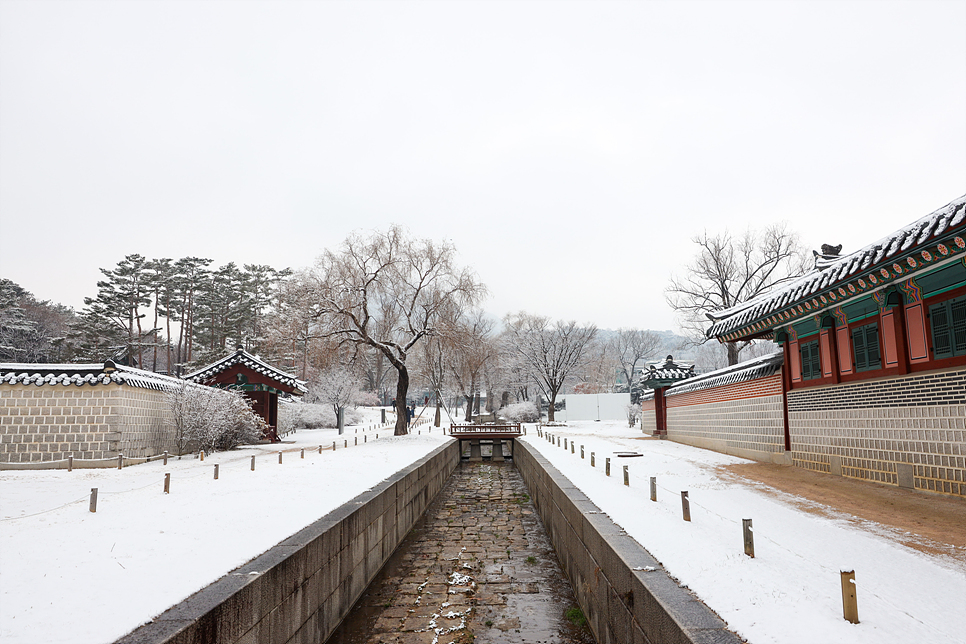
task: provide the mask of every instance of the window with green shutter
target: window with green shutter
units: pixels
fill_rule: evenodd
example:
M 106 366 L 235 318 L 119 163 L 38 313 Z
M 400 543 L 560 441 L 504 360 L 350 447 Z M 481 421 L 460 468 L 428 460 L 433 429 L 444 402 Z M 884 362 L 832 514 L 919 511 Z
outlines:
M 810 342 L 804 342 L 800 344 L 800 348 L 803 380 L 817 379 L 821 377 L 821 368 L 819 354 L 819 344 L 818 339 Z
M 939 359 L 962 355 L 966 355 L 966 297 L 961 297 L 934 304 L 929 307 L 930 324 L 932 333 L 933 355 L 934 359 Z
M 877 323 L 873 323 L 853 328 L 851 332 L 856 372 L 861 372 L 881 368 L 880 346 L 879 341 Z

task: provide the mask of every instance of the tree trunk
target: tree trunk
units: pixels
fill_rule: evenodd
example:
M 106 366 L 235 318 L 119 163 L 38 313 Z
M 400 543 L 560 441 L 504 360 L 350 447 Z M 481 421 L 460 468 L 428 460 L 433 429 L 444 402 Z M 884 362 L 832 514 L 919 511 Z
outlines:
M 409 383 L 409 377 L 408 370 L 404 367 L 398 370 L 398 375 L 395 407 L 397 416 L 394 435 L 399 436 L 408 435 L 407 408 L 407 398 Z
M 740 348 L 736 342 L 726 342 L 727 350 L 728 365 L 731 366 L 739 363 L 739 356 Z
M 441 411 L 440 402 L 437 396 L 435 411 L 434 427 L 441 427 Z
M 553 391 L 549 402 L 548 413 L 548 422 L 554 422 L 555 418 L 554 414 L 555 412 L 555 403 L 557 392 Z

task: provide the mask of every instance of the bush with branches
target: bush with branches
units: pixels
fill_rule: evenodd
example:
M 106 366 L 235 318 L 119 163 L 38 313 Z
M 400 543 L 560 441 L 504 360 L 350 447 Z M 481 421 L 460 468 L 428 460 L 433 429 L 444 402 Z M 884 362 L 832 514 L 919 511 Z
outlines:
M 501 410 L 501 415 L 507 420 L 511 422 L 538 422 L 541 418 L 541 414 L 535 403 L 531 401 L 525 401 L 509 405 Z
M 173 414 L 176 433 L 176 444 L 179 454 L 183 454 L 189 443 L 196 443 L 198 448 L 207 452 L 230 450 L 242 444 L 254 443 L 261 439 L 266 424 L 252 409 L 249 401 L 241 392 L 225 390 L 183 382 L 179 387 L 167 393 L 168 404 Z

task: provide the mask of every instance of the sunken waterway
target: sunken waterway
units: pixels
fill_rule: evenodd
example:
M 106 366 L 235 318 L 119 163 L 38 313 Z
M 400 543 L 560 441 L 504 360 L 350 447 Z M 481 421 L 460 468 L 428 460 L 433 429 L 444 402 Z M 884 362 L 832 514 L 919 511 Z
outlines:
M 594 642 L 518 470 L 512 463 L 463 462 L 458 466 L 441 491 L 338 628 L 325 642 L 333 644 L 480 644 L 484 643 L 581 644 Z

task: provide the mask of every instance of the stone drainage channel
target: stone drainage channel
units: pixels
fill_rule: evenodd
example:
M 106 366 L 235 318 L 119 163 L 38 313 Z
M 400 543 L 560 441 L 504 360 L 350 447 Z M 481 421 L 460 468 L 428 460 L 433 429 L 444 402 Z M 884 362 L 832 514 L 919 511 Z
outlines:
M 326 644 L 479 644 L 488 642 L 546 644 L 591 644 L 595 640 L 585 625 L 572 590 L 562 570 L 518 470 L 512 463 L 463 463 L 459 465 L 436 498 Z

